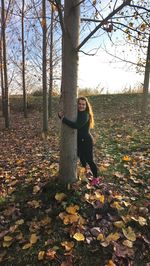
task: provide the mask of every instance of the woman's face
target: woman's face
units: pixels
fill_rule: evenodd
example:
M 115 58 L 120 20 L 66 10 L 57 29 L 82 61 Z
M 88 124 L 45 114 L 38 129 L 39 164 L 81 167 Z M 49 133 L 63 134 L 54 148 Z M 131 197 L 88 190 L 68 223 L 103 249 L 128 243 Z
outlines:
M 79 99 L 78 104 L 78 111 L 85 111 L 86 109 L 86 101 L 84 100 Z

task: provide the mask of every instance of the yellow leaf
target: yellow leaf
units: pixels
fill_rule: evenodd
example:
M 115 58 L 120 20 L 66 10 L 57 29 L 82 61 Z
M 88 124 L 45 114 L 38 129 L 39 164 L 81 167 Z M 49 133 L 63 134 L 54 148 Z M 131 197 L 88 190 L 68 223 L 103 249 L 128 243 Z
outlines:
M 4 249 L 6 247 L 10 247 L 12 243 L 12 241 L 4 241 L 3 244 Z
M 40 260 L 40 261 L 44 259 L 45 251 L 40 251 L 38 254 L 38 260 Z
M 128 246 L 126 247 L 132 248 L 133 246 L 133 242 L 129 240 L 124 240 L 123 243 L 123 245 Z
M 4 236 L 4 240 L 5 242 L 9 242 L 13 240 L 14 239 L 10 236 Z
M 39 192 L 40 191 L 40 187 L 37 185 L 33 187 L 33 194 L 35 194 Z
M 104 241 L 105 241 L 105 238 L 103 234 L 101 233 L 97 236 L 97 240 Z
M 121 217 L 124 222 L 125 223 L 129 223 L 127 222 L 131 221 L 131 216 L 127 215 L 125 216 L 121 216 Z
M 33 201 L 29 201 L 28 204 L 30 206 L 34 208 L 39 208 L 40 206 L 40 201 L 32 200 Z
M 70 205 L 70 206 L 66 208 L 67 213 L 71 214 L 75 214 L 77 211 L 78 209 L 79 211 L 79 206 L 77 205 Z
M 102 203 L 104 203 L 105 198 L 104 195 L 101 194 L 97 192 L 95 192 L 96 198 L 97 199 Z
M 8 195 L 11 195 L 16 189 L 11 187 L 10 188 L 9 187 L 7 191 Z
M 113 207 L 117 209 L 118 210 L 123 210 L 124 209 L 120 204 L 120 203 L 116 201 L 110 205 L 112 206 L 110 207 Z
M 30 242 L 31 244 L 35 244 L 37 242 L 38 238 L 36 234 L 32 234 L 30 237 Z
M 78 241 L 84 241 L 85 239 L 84 235 L 82 233 L 78 233 L 78 232 L 74 234 L 73 238 L 77 240 Z
M 79 216 L 77 213 L 75 214 L 66 215 L 64 218 L 64 224 L 74 223 L 78 221 L 79 220 Z
M 145 218 L 140 216 L 139 215 L 138 221 L 141 226 L 147 225 L 147 222 Z
M 107 171 L 107 167 L 103 166 L 100 166 L 99 168 L 100 172 L 106 172 Z
M 125 227 L 125 225 L 123 221 L 117 221 L 113 223 L 115 227 L 120 228 L 121 228 Z
M 127 162 L 132 160 L 132 158 L 131 157 L 126 155 L 126 157 L 125 155 L 122 159 L 123 161 L 127 161 Z
M 19 225 L 15 224 L 16 225 L 11 226 L 9 229 L 10 232 L 13 233 L 15 232 Z
M 114 264 L 112 260 L 109 260 L 106 266 L 116 266 L 116 264 Z
M 74 242 L 71 242 L 65 241 L 60 244 L 63 246 L 64 246 L 66 251 L 70 251 L 74 246 Z
M 28 249 L 32 247 L 32 244 L 30 243 L 25 244 L 22 248 L 24 250 Z
M 131 241 L 135 241 L 136 240 L 136 236 L 133 230 L 129 225 L 127 228 L 122 228 L 123 233 L 126 238 Z
M 112 233 L 107 236 L 106 241 L 110 242 L 113 241 L 117 241 L 120 237 L 120 235 L 116 232 L 117 233 Z
M 22 219 L 18 220 L 14 223 L 17 225 L 21 225 L 24 224 L 24 220 Z
M 55 198 L 56 200 L 61 202 L 62 201 L 66 198 L 66 194 L 62 193 L 56 193 Z

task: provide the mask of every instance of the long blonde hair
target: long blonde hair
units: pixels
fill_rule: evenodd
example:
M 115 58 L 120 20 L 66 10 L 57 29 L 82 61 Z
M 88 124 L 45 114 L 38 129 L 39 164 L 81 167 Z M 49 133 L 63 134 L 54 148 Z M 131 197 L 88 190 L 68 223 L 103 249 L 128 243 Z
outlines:
M 95 123 L 94 122 L 94 115 L 91 104 L 89 102 L 87 98 L 86 97 L 82 97 L 82 96 L 78 98 L 78 103 L 80 99 L 81 100 L 84 100 L 86 103 L 86 110 L 89 114 L 90 120 L 90 128 L 94 128 Z

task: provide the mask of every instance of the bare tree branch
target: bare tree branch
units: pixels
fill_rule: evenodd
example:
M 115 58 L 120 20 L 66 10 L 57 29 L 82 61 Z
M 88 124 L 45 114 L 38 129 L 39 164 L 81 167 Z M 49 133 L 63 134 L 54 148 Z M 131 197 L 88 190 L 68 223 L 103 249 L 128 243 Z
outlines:
M 92 31 L 91 32 L 79 45 L 76 49 L 76 51 L 79 51 L 80 48 L 94 35 L 96 31 L 102 27 L 105 23 L 108 23 L 106 22 L 114 16 L 112 15 L 114 15 L 124 7 L 128 5 L 130 5 L 131 0 L 127 0 L 122 3 L 124 4 L 122 4 L 117 8 L 110 13 L 104 20 L 102 20 L 100 24 Z
M 74 8 L 78 6 L 84 2 L 86 0 L 81 0 L 81 2 L 80 2 L 74 6 Z
M 146 10 L 144 11 L 150 12 L 150 9 L 148 9 L 144 7 L 137 5 L 131 5 L 130 3 L 130 7 L 141 9 Z
M 65 28 L 64 20 L 62 12 L 62 9 L 61 0 L 57 0 L 51 1 L 53 0 L 48 0 L 49 2 L 55 6 L 56 6 L 56 7 L 58 11 L 59 18 L 62 31 L 63 35 L 66 31 Z

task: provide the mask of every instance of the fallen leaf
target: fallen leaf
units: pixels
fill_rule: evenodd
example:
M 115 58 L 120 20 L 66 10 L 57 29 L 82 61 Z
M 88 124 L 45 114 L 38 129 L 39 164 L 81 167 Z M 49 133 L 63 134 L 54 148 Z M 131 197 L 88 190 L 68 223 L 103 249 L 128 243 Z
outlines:
M 97 236 L 97 240 L 104 241 L 105 241 L 105 238 L 103 234 L 101 233 Z
M 14 223 L 17 225 L 21 225 L 24 224 L 24 220 L 22 219 L 18 220 Z
M 65 241 L 60 244 L 63 246 L 64 246 L 66 251 L 70 251 L 74 246 L 74 242 Z
M 124 240 L 123 243 L 123 245 L 128 247 L 131 248 L 133 247 L 133 242 L 129 240 Z
M 38 238 L 36 234 L 32 234 L 30 237 L 30 242 L 31 244 L 35 244 L 38 240 Z
M 40 261 L 44 259 L 45 253 L 45 251 L 40 251 L 38 254 L 38 260 L 40 260 Z
M 13 240 L 14 239 L 10 236 L 4 236 L 4 240 L 5 242 L 9 242 Z
M 132 160 L 132 158 L 131 157 L 126 155 L 126 157 L 125 155 L 122 159 L 123 161 L 127 161 L 128 162 Z
M 26 244 L 21 248 L 24 250 L 28 249 L 32 247 L 32 243 L 28 243 Z
M 74 234 L 73 237 L 75 239 L 78 241 L 84 241 L 85 239 L 84 235 L 81 233 L 78 232 Z
M 125 226 L 124 222 L 122 221 L 117 221 L 113 223 L 115 227 L 120 228 L 124 228 Z
M 133 230 L 129 225 L 127 228 L 122 228 L 123 233 L 125 237 L 129 240 L 134 242 L 136 240 L 136 236 Z
M 62 201 L 66 198 L 66 194 L 62 193 L 56 193 L 55 198 L 56 200 L 61 202 Z
M 67 213 L 71 214 L 75 214 L 77 211 L 78 209 L 79 211 L 79 206 L 77 205 L 71 205 L 66 208 Z

